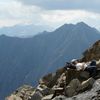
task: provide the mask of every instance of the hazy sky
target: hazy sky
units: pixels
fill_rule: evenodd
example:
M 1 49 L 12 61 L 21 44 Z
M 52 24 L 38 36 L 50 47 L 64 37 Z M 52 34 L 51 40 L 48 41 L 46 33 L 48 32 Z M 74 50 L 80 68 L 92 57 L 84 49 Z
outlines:
M 78 22 L 83 21 L 90 25 L 99 29 L 100 27 L 100 0 L 0 0 L 0 27 L 7 26 L 12 26 L 18 24 L 27 24 L 42 25 L 46 25 L 52 27 L 56 27 L 60 26 L 65 23 L 74 23 Z

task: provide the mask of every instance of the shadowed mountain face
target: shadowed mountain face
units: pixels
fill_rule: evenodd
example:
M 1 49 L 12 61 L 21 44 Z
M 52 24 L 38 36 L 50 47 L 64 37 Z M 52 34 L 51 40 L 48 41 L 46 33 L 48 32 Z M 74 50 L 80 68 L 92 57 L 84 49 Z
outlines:
M 57 67 L 62 67 L 66 61 L 69 61 L 74 58 L 79 58 L 84 50 L 87 48 L 97 40 L 100 39 L 100 34 L 96 29 L 92 28 L 85 24 L 85 23 L 82 22 L 75 25 L 71 24 L 66 24 L 64 25 L 52 32 L 44 32 L 44 33 L 31 38 L 21 38 L 11 37 L 3 36 L 5 35 L 0 36 L 0 81 L 0 98 L 5 97 L 3 96 L 7 95 L 21 85 L 25 83 L 29 84 L 36 85 L 36 81 L 42 76 L 47 73 L 55 70 L 59 68 Z

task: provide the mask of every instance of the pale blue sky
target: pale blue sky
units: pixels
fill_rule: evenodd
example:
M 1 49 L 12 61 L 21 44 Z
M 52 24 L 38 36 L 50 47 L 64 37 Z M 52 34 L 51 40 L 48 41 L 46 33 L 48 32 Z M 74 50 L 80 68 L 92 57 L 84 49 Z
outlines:
M 100 27 L 100 0 L 0 0 L 0 27 L 8 26 L 12 26 L 18 24 L 26 24 L 43 25 L 47 25 L 49 27 L 53 27 L 55 28 L 61 26 L 62 24 L 69 23 L 76 23 L 82 21 L 83 21 L 90 25 L 99 29 Z

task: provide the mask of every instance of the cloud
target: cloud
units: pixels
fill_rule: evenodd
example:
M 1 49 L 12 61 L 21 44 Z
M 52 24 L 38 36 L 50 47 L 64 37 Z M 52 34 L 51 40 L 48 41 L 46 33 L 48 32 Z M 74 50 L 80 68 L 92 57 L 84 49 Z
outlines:
M 74 1 L 78 2 L 79 0 L 49 0 L 32 0 L 22 0 L 22 2 L 19 2 L 15 0 L 5 0 L 1 2 L 0 3 L 0 27 L 7 26 L 12 26 L 18 24 L 29 24 L 40 25 L 45 26 L 45 25 L 49 27 L 54 27 L 53 29 L 58 27 L 62 25 L 62 24 L 69 23 L 76 23 L 80 21 L 83 21 L 87 23 L 92 26 L 96 26 L 97 28 L 99 27 L 100 19 L 100 14 L 97 12 L 91 12 L 83 9 L 61 9 L 62 5 L 60 8 L 60 3 L 65 3 L 66 6 L 73 1 L 76 2 Z M 52 4 L 52 7 L 55 5 L 59 5 L 55 7 L 56 8 L 49 8 L 51 7 L 50 5 Z M 44 5 L 48 5 L 48 9 L 46 9 Z M 81 4 L 84 1 L 80 0 Z M 59 6 L 59 9 L 55 9 L 58 7 Z M 53 1 L 54 1 L 53 5 L 52 3 Z M 57 2 L 58 1 L 58 4 L 56 4 Z M 97 2 L 96 0 L 95 5 Z M 83 0 L 85 1 L 87 0 Z M 92 1 L 94 0 L 90 0 Z M 70 4 L 69 6 L 71 6 Z M 88 2 L 87 3 L 88 5 Z
M 54 11 L 50 10 L 49 11 L 45 11 L 45 12 L 41 14 L 43 15 L 41 15 L 43 20 L 45 23 L 53 26 L 58 27 L 66 23 L 76 23 L 82 21 L 83 21 L 94 27 L 99 28 L 100 18 L 100 14 L 98 13 L 90 12 L 83 10 L 52 10 Z
M 5 0 L 1 2 L 0 0 L 0 23 L 1 21 L 0 26 L 8 26 L 16 24 L 25 24 L 25 23 L 27 24 L 30 23 L 28 24 L 33 23 L 35 24 L 41 20 L 40 18 L 40 14 L 41 10 L 39 7 L 33 6 L 30 7 L 30 6 L 23 5 L 19 2 L 13 1 L 15 0 L 10 0 L 10 2 L 6 2 L 8 1 L 6 0 Z
M 79 10 L 86 10 L 96 12 L 100 12 L 99 8 L 100 10 L 100 0 L 16 0 L 26 5 L 33 5 L 38 6 L 45 9 L 54 10 L 62 10 L 60 9 L 65 10 L 69 10 L 67 9 L 74 10 L 72 9 L 76 10 L 74 9 Z

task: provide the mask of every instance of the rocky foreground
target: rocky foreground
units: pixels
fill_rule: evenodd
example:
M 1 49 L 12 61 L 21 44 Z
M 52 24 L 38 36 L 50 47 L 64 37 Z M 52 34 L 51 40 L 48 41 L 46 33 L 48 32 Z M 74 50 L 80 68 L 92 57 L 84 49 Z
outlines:
M 60 70 L 59 68 L 55 73 L 50 73 L 39 80 L 39 82 L 38 86 L 34 88 L 31 86 L 25 85 L 19 88 L 9 96 L 5 98 L 7 99 L 5 100 L 100 100 L 100 40 L 99 40 L 88 49 L 84 52 L 82 59 L 80 59 L 81 62 L 85 62 L 90 61 L 94 59 L 97 61 L 97 74 L 94 78 L 90 77 L 88 72 L 84 71 L 78 71 L 75 69 L 67 69 L 64 67 L 63 66 Z

